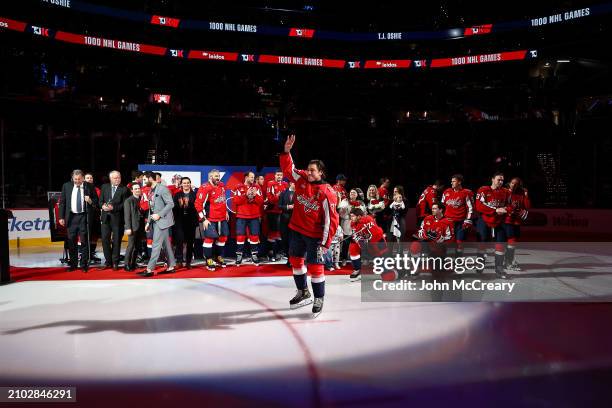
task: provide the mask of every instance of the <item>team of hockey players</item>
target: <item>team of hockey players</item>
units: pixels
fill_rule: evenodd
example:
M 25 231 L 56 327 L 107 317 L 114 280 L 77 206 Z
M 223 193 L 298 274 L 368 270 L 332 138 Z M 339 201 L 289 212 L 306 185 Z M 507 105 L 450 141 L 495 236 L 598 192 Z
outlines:
M 333 187 L 325 181 L 325 165 L 319 160 L 311 160 L 306 170 L 296 170 L 290 152 L 296 136 L 290 135 L 280 156 L 280 168 L 267 183 L 252 172 L 245 173 L 243 182 L 230 191 L 226 189 L 218 170 L 209 171 L 208 180 L 197 189 L 194 205 L 207 269 L 225 268 L 225 246 L 230 235 L 230 212 L 235 214 L 236 266 L 240 266 L 246 256 L 257 266 L 260 262 L 260 245 L 270 261 L 280 261 L 282 218 L 285 226 L 287 265 L 292 268 L 297 293 L 290 303 L 292 309 L 312 303 L 315 317 L 322 311 L 325 292 L 325 270 L 338 268 L 350 260 L 353 270 L 349 280 L 355 281 L 361 278 L 362 257 L 393 254 L 392 244 L 405 241 L 405 216 L 408 206 L 401 186 L 397 186 L 389 193 L 389 179 L 381 179 L 381 186 L 369 185 L 366 195 L 359 187 L 346 191 L 346 177 L 339 174 Z M 417 229 L 410 247 L 411 256 L 445 254 L 448 248 L 452 248 L 455 256 L 462 256 L 465 242 L 473 235 L 480 242 L 495 241 L 495 271 L 499 278 L 508 278 L 507 271 L 521 271 L 514 256 L 521 224 L 526 220 L 530 204 L 527 192 L 519 178 L 513 178 L 506 187 L 503 173 L 497 173 L 492 176 L 490 185 L 481 186 L 475 194 L 463 186 L 463 176 L 457 173 L 451 177 L 450 187 L 445 189 L 441 180 L 426 187 L 416 203 Z M 151 193 L 146 181 L 134 180 L 143 185 L 140 200 L 141 212 L 147 213 Z M 263 221 L 268 233 L 264 241 L 260 242 Z M 311 276 L 312 296 L 307 284 L 307 275 Z M 171 191 L 178 194 L 180 190 L 177 183 Z M 147 236 L 147 247 L 151 245 L 151 237 Z M 484 254 L 484 246 L 478 249 Z

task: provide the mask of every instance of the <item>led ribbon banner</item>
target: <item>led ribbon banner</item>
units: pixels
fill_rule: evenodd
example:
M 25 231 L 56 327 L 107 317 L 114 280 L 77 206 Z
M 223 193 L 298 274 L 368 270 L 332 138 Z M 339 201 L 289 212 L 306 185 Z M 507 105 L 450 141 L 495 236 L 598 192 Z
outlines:
M 117 18 L 166 27 L 215 32 L 228 32 L 292 37 L 308 39 L 316 39 L 350 41 L 376 41 L 383 40 L 400 41 L 441 40 L 484 35 L 499 32 L 530 29 L 547 25 L 579 20 L 585 17 L 612 13 L 612 3 L 600 4 L 578 9 L 568 10 L 530 19 L 479 25 L 435 31 L 420 31 L 398 32 L 385 31 L 372 33 L 368 32 L 354 33 L 319 30 L 308 28 L 284 27 L 212 21 L 195 20 L 148 14 L 143 12 L 118 9 L 105 6 L 91 4 L 76 0 L 39 0 L 44 4 L 48 4 L 71 9 L 81 12 Z
M 225 61 L 249 63 L 307 66 L 328 68 L 371 69 L 412 69 L 437 68 L 537 58 L 537 50 L 523 50 L 444 58 L 412 60 L 408 59 L 400 60 L 365 60 L 349 61 L 338 59 L 330 59 L 309 57 L 248 54 L 233 52 L 175 49 L 160 46 L 73 33 L 51 29 L 46 27 L 31 25 L 27 23 L 6 18 L 0 16 L 0 33 L 5 29 L 21 32 L 28 32 L 35 35 L 63 42 L 101 48 L 106 48 L 136 53 L 170 57 L 174 58 Z

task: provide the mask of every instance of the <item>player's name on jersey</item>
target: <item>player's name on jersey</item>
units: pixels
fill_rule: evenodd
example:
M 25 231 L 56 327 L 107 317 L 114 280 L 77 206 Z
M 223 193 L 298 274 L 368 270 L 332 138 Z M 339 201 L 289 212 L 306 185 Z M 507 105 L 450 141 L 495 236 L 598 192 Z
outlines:
M 45 3 L 63 7 L 67 8 L 71 8 L 71 0 L 41 0 L 42 3 Z
M 210 21 L 209 26 L 210 30 L 219 31 L 245 32 L 256 33 L 257 31 L 257 25 L 238 24 L 232 23 L 214 22 Z
M 562 13 L 553 14 L 549 16 L 540 17 L 531 19 L 531 27 L 537 27 L 549 24 L 554 24 L 585 17 L 589 16 L 591 13 L 590 8 L 582 8 L 584 9 L 579 9 Z
M 379 280 L 374 280 L 372 286 L 375 291 L 408 291 L 412 292 L 425 291 L 449 291 L 453 290 L 470 291 L 491 291 L 512 293 L 515 287 L 516 283 L 512 282 L 487 282 L 477 279 L 472 281 L 460 280 L 455 280 L 451 282 L 441 282 L 436 280 L 430 281 L 427 280 L 417 281 L 402 280 L 394 282 L 390 282 Z
M 139 52 L 140 50 L 140 44 L 138 43 L 129 42 L 116 40 L 101 38 L 96 37 L 84 36 L 84 42 L 86 45 L 95 46 L 106 48 L 118 49 L 123 50 Z

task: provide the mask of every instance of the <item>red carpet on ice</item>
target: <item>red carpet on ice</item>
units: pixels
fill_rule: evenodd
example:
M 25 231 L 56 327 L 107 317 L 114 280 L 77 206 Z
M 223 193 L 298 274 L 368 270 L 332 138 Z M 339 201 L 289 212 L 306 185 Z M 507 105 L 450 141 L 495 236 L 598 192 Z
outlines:
M 100 280 L 123 279 L 172 279 L 195 278 L 222 278 L 247 277 L 292 276 L 292 270 L 283 264 L 265 264 L 258 266 L 248 264 L 238 267 L 232 266 L 214 271 L 208 271 L 203 264 L 191 269 L 181 268 L 172 273 L 163 273 L 164 267 L 157 268 L 158 273 L 155 277 L 146 278 L 140 275 L 145 269 L 141 268 L 134 272 L 128 272 L 122 269 L 115 271 L 110 268 L 101 269 L 95 266 L 91 267 L 87 273 L 79 269 L 69 272 L 66 267 L 11 267 L 11 279 L 16 282 L 23 281 L 58 280 Z M 351 273 L 350 265 L 337 271 L 326 271 L 327 275 L 345 275 Z

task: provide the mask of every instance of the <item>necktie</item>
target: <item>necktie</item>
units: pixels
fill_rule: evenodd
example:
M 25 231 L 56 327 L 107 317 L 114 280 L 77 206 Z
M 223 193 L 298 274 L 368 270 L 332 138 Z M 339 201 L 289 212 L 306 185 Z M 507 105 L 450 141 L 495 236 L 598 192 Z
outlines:
M 76 207 L 76 211 L 77 213 L 81 213 L 83 210 L 82 203 L 81 186 L 77 186 L 77 191 L 76 202 L 77 200 Z
M 111 199 L 115 197 L 114 196 L 116 191 L 116 188 L 118 187 L 114 186 L 112 188 L 112 194 Z

